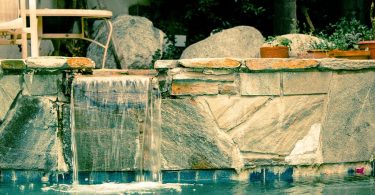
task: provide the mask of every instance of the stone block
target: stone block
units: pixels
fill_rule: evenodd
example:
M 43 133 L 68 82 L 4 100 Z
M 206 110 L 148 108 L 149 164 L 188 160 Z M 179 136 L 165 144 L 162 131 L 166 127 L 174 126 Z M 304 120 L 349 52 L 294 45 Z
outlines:
M 243 166 L 239 151 L 236 145 L 226 133 L 218 128 L 210 114 L 208 106 L 203 99 L 192 100 L 188 99 L 163 99 L 161 108 L 162 110 L 162 143 L 161 147 L 162 169 L 167 170 L 196 169 L 221 169 L 232 168 L 237 169 Z
M 237 68 L 241 65 L 241 62 L 237 60 L 233 59 L 225 58 L 197 58 L 193 59 L 184 59 L 178 60 L 179 64 L 185 67 L 190 68 L 226 68 L 230 69 Z
M 157 69 L 167 69 L 176 68 L 178 65 L 178 61 L 176 60 L 157 60 L 154 65 L 154 68 Z
M 314 96 L 287 96 L 271 99 L 266 103 L 254 110 L 252 114 L 250 115 L 234 128 L 229 131 L 229 133 L 239 147 L 242 152 L 262 154 L 272 154 L 282 156 L 289 155 L 292 150 L 295 146 L 296 142 L 306 136 L 313 124 L 322 123 L 324 107 L 325 97 L 324 95 L 316 95 Z
M 371 69 L 375 68 L 375 62 L 372 60 L 356 60 L 338 59 L 323 59 L 319 60 L 320 64 L 319 63 L 319 68 L 323 69 L 338 70 L 356 70 L 367 69 Z
M 240 73 L 240 81 L 241 85 L 240 89 L 241 95 L 253 95 L 251 96 L 258 95 L 280 95 L 280 73 Z
M 375 144 L 374 140 L 375 134 L 375 72 L 370 71 L 364 72 L 354 72 L 334 73 L 332 79 L 327 110 L 327 114 L 322 133 L 322 143 L 323 163 L 329 163 L 354 162 L 368 161 L 375 152 Z
M 25 74 L 24 76 L 25 88 L 23 92 L 23 94 L 38 96 L 42 96 L 57 95 L 60 90 L 61 90 L 62 84 L 62 75 L 60 74 L 36 74 L 30 73 L 32 74 Z
M 35 57 L 27 58 L 26 61 L 27 67 L 30 69 L 63 69 L 65 66 L 66 68 L 66 63 L 68 59 L 68 57 L 49 56 L 45 56 L 43 57 Z
M 239 86 L 237 84 L 233 83 L 220 83 L 219 86 L 219 94 L 228 95 L 234 95 L 239 94 Z
M 330 82 L 332 73 L 330 72 L 284 72 L 283 74 L 282 72 L 283 80 L 283 94 L 286 95 L 293 95 L 314 94 L 319 94 L 328 93 L 329 87 Z
M 319 63 L 317 60 L 307 59 L 294 59 L 284 58 L 286 59 L 280 58 L 276 58 L 272 59 L 266 58 L 268 59 L 257 58 L 253 58 L 255 59 L 249 59 L 245 61 L 245 63 L 248 69 L 260 71 L 261 70 L 287 70 L 300 69 L 304 69 L 318 67 Z
M 95 62 L 88 58 L 82 57 L 69 57 L 49 56 L 45 56 L 41 57 L 27 58 L 26 63 L 28 68 L 31 69 L 91 69 L 95 68 Z
M 202 73 L 194 72 L 182 72 L 173 76 L 173 80 L 184 80 L 189 81 L 193 80 L 204 81 L 215 81 L 228 82 L 232 82 L 235 80 L 235 76 L 233 74 L 227 75 L 207 75 Z
M 210 97 L 201 97 L 208 104 L 214 118 L 219 127 L 223 130 L 228 131 L 244 122 L 254 113 L 267 103 L 270 99 L 267 97 L 243 97 L 221 96 L 214 96 Z
M 203 74 L 210 75 L 223 75 L 234 74 L 235 72 L 235 70 L 231 69 L 204 69 L 203 72 Z
M 193 82 L 178 82 L 174 81 L 172 84 L 172 88 L 171 95 L 214 95 L 219 93 L 218 85 L 220 85 L 216 82 L 201 82 L 197 81 Z
M 1 60 L 1 62 L 0 63 L 3 70 L 22 70 L 26 69 L 26 66 L 24 61 L 22 60 Z
M 22 97 L 17 102 L 16 106 L 7 119 L 0 127 L 0 154 L 0 167 L 4 169 L 49 170 L 57 170 L 57 157 L 56 134 L 58 123 L 56 105 L 51 101 L 45 98 L 33 97 Z
M 0 79 L 0 123 L 4 120 L 7 113 L 11 106 L 21 89 L 20 80 L 20 76 L 18 75 L 6 75 L 1 78 Z
M 68 58 L 66 62 L 68 70 L 69 69 L 94 69 L 95 67 L 95 62 L 89 58 L 81 57 L 70 57 L 72 58 Z

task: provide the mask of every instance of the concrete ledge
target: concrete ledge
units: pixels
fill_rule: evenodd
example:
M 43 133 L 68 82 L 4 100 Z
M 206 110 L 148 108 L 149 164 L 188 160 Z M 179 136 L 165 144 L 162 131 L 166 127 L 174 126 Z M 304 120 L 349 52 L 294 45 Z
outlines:
M 185 67 L 190 68 L 230 68 L 228 69 L 234 68 L 238 68 L 241 64 L 241 62 L 237 60 L 233 59 L 225 58 L 197 58 L 195 59 L 183 59 L 178 61 L 179 64 Z
M 82 57 L 70 57 L 48 56 L 44 56 L 46 57 L 29 58 L 25 60 L 20 59 L 4 60 L 0 60 L 0 67 L 5 70 L 15 71 L 31 69 L 46 70 L 67 70 L 86 69 L 84 70 L 91 69 L 95 69 L 95 63 L 91 59 Z
M 250 70 L 257 70 L 255 71 L 262 70 L 282 70 L 287 69 L 285 70 L 292 69 L 306 69 L 318 67 L 319 63 L 317 60 L 307 59 L 290 59 L 292 58 L 279 59 L 275 58 L 271 59 L 264 58 L 260 58 L 258 59 L 247 59 L 245 62 L 246 67 Z
M 375 60 L 354 60 L 336 59 L 323 59 L 319 60 L 319 68 L 323 69 L 336 70 L 354 70 L 367 69 L 371 69 L 375 68 Z
M 155 69 L 171 69 L 179 67 L 193 68 L 212 69 L 237 69 L 241 64 L 245 71 L 271 71 L 294 70 L 314 69 L 333 70 L 350 70 L 373 69 L 375 68 L 375 60 L 360 60 L 338 59 L 327 58 L 323 59 L 307 59 L 285 58 L 255 58 L 243 59 L 221 58 L 198 58 L 194 59 L 168 60 L 160 60 L 156 61 L 155 65 Z
M 4 70 L 22 70 L 26 69 L 26 65 L 24 61 L 25 60 L 1 60 L 0 63 L 0 67 Z

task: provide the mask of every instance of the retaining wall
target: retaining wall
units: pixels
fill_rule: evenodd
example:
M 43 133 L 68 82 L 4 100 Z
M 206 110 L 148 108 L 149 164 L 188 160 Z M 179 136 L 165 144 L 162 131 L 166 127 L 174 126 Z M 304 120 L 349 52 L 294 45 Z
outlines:
M 162 94 L 162 170 L 184 170 L 235 169 L 239 173 L 249 170 L 256 170 L 262 173 L 263 167 L 294 167 L 295 174 L 303 175 L 300 167 L 311 167 L 305 173 L 322 172 L 326 173 L 345 172 L 350 168 L 355 170 L 357 166 L 365 166 L 367 172 L 371 171 L 370 165 L 375 149 L 375 74 L 375 61 L 367 60 L 305 59 L 202 59 L 156 61 L 154 70 L 140 70 L 92 71 L 93 63 L 85 58 L 40 58 L 23 61 L 2 61 L 0 77 L 0 140 L 0 169 L 11 169 L 68 170 L 71 159 L 70 148 L 69 110 L 70 96 L 69 79 L 75 74 L 114 75 L 123 74 L 139 74 L 157 77 Z M 327 166 L 336 166 L 342 164 L 347 165 L 340 168 L 323 168 Z M 136 134 L 128 139 L 138 139 Z

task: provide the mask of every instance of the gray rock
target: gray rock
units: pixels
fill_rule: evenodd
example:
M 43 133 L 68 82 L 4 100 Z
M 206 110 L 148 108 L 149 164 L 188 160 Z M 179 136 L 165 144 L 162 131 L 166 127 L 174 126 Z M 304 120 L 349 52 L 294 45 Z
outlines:
M 289 164 L 294 165 L 311 165 L 318 164 L 322 163 L 322 157 L 321 148 L 320 144 L 321 124 L 313 124 L 310 130 L 307 135 L 296 143 L 294 148 L 290 154 L 285 159 Z
M 15 100 L 17 96 L 21 90 L 21 83 L 20 78 L 22 78 L 18 75 L 6 75 L 1 78 L 0 76 L 0 125 L 5 118 L 8 112 L 8 111 Z
M 290 39 L 292 42 L 290 46 L 290 51 L 289 53 L 291 57 L 295 57 L 299 55 L 303 55 L 302 56 L 307 54 L 307 50 L 310 50 L 311 48 L 311 44 L 315 42 L 317 42 L 318 43 L 323 41 L 323 40 L 317 37 L 311 35 L 301 34 L 287 34 L 280 37 L 282 37 Z
M 259 49 L 263 43 L 264 39 L 261 33 L 256 29 L 252 27 L 248 26 L 238 26 L 233 28 L 224 30 L 209 37 L 186 48 L 181 55 L 181 59 L 200 58 L 218 58 L 223 57 L 246 58 L 257 57 L 259 54 Z
M 122 15 L 115 18 L 113 22 L 112 47 L 108 50 L 108 58 L 105 65 L 106 68 L 116 68 L 118 62 L 122 69 L 146 69 L 152 67 L 153 58 L 158 60 L 157 53 L 162 54 L 165 34 L 160 30 L 154 27 L 151 21 L 142 17 L 126 15 Z M 87 56 L 95 61 L 97 69 L 102 67 L 103 48 L 102 48 L 95 44 L 91 44 L 88 49 Z M 107 25 L 100 25 L 96 39 L 103 43 L 104 43 L 107 37 Z M 112 52 L 116 51 L 116 53 Z
M 23 94 L 26 95 L 31 95 L 35 96 L 48 95 L 57 95 L 60 90 L 61 92 L 62 80 L 62 75 L 60 74 L 35 74 L 32 72 L 24 75 L 24 83 L 25 89 L 24 87 Z
M 0 127 L 0 167 L 3 169 L 23 169 L 30 170 L 34 169 L 47 170 L 57 170 L 57 164 L 56 137 L 58 125 L 56 105 L 48 99 L 35 97 L 20 97 L 17 101 L 15 108 L 11 110 L 6 120 Z
M 308 132 L 309 132 L 311 125 L 322 122 L 325 95 L 317 95 L 315 96 L 287 96 L 270 99 L 266 103 L 260 104 L 258 103 L 265 97 L 254 97 L 253 103 L 254 107 L 248 106 L 248 112 L 251 112 L 246 119 L 241 119 L 242 116 L 239 115 L 237 120 L 233 118 L 233 121 L 244 121 L 230 130 L 229 133 L 237 144 L 239 145 L 241 152 L 252 152 L 260 154 L 272 154 L 281 156 L 288 155 L 294 147 L 297 141 L 303 138 Z M 231 102 L 223 101 L 223 106 L 228 106 Z M 229 108 L 227 112 L 231 112 Z
M 374 123 L 375 119 L 375 72 L 369 72 L 345 73 L 337 73 L 333 75 L 329 97 L 326 120 L 323 126 L 322 137 L 323 157 L 324 163 L 356 162 L 361 161 L 368 161 L 373 154 L 375 154 L 375 144 L 374 140 L 375 134 L 375 127 Z
M 239 151 L 236 145 L 226 133 L 218 128 L 209 112 L 207 105 L 203 99 L 192 100 L 186 99 L 175 100 L 170 99 L 162 101 L 162 154 L 162 165 L 163 169 L 171 169 L 175 170 L 186 169 L 217 169 L 234 168 L 238 169 L 242 167 L 242 163 Z
M 354 70 L 369 69 L 373 69 L 375 68 L 375 64 L 374 60 L 358 60 L 338 59 L 319 59 L 320 62 L 319 67 L 319 68 L 323 69 L 338 70 Z
M 269 101 L 269 97 L 250 98 L 246 97 L 241 97 L 219 96 L 214 96 L 210 97 L 204 97 L 205 100 L 209 106 L 211 112 L 214 117 L 217 124 L 222 130 L 229 131 L 246 121 L 249 117 L 256 112 Z
M 240 73 L 240 78 L 241 88 L 240 86 L 241 95 L 279 95 L 281 91 L 280 88 L 280 81 L 281 81 L 280 77 L 281 77 L 280 73 L 250 73 L 252 74 L 246 73 Z
M 283 94 L 286 95 L 295 95 L 300 94 L 298 95 L 309 94 L 317 94 L 328 93 L 332 72 L 319 72 L 316 71 L 312 72 L 288 72 L 282 73 L 283 81 Z

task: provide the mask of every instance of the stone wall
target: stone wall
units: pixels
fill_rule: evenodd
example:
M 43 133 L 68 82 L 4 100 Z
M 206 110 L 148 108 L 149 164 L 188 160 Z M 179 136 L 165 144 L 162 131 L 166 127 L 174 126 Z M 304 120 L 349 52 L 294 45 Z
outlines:
M 159 71 L 159 77 L 164 97 L 162 108 L 163 121 L 169 121 L 173 118 L 174 122 L 163 123 L 163 132 L 170 128 L 177 132 L 183 133 L 196 131 L 207 132 L 207 137 L 214 136 L 215 140 L 227 139 L 223 143 L 229 144 L 224 151 L 228 151 L 238 149 L 240 153 L 230 152 L 226 159 L 242 159 L 245 167 L 276 165 L 308 165 L 334 163 L 359 162 L 370 161 L 375 151 L 375 144 L 372 140 L 375 135 L 375 62 L 367 60 L 361 61 L 356 61 L 333 59 L 316 60 L 312 59 L 204 59 L 157 61 L 155 66 Z M 174 140 L 176 146 L 173 153 L 180 154 L 199 144 L 182 149 L 177 147 L 184 142 Z M 171 146 L 163 145 L 163 153 L 171 153 Z M 238 168 L 232 160 L 232 165 L 226 164 L 223 168 Z M 163 133 L 163 139 L 168 139 L 171 135 Z M 186 152 L 186 157 L 193 153 Z
M 67 171 L 68 169 L 63 156 L 63 148 L 70 149 L 70 145 L 64 147 L 64 137 L 68 133 L 61 130 L 68 125 L 62 123 L 63 113 L 63 109 L 69 102 L 69 87 L 67 82 L 69 77 L 76 73 L 91 69 L 95 66 L 91 60 L 84 58 L 68 58 L 50 57 L 36 59 L 30 58 L 25 61 L 21 60 L 2 60 L 0 68 L 0 169 L 13 169 L 34 170 L 57 171 Z
M 123 70 L 115 71 L 91 70 L 94 66 L 90 59 L 83 58 L 41 58 L 22 61 L 1 60 L 0 81 L 0 169 L 33 169 L 66 171 L 71 163 L 70 136 L 70 78 L 75 74 L 111 75 L 116 74 L 126 75 L 131 74 L 151 75 L 158 78 L 163 99 L 161 104 L 162 124 L 162 144 L 161 153 L 163 170 L 235 169 L 239 172 L 249 169 L 262 171 L 265 166 L 293 167 L 301 175 L 300 167 L 322 167 L 333 164 L 364 165 L 371 160 L 375 151 L 375 144 L 372 140 L 375 136 L 375 61 L 368 60 L 358 61 L 331 59 L 314 60 L 310 59 L 193 59 L 157 61 L 155 65 L 156 70 Z M 136 134 L 125 139 L 138 139 Z

